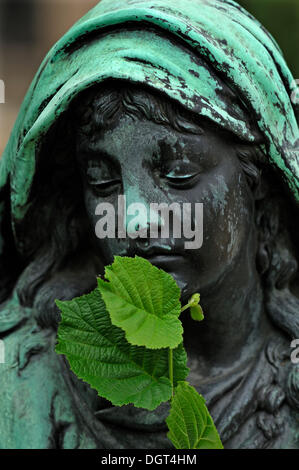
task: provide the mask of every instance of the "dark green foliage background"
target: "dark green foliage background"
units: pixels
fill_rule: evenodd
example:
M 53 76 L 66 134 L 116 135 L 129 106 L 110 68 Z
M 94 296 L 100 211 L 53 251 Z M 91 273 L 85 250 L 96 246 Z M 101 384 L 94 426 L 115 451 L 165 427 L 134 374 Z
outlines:
M 286 60 L 295 78 L 299 78 L 299 55 L 298 51 L 299 45 L 299 0 L 237 0 L 239 4 L 245 8 L 263 24 L 277 41 L 284 54 Z

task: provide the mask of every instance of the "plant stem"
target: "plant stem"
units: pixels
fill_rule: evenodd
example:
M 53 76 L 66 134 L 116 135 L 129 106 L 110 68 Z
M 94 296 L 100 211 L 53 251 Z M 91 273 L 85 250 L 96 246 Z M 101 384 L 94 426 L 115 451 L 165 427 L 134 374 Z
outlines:
M 188 304 L 181 308 L 181 313 L 186 310 L 190 307 L 190 303 L 188 303 Z
M 174 395 L 173 378 L 173 349 L 169 348 L 168 354 L 169 364 L 169 378 L 171 383 L 172 389 L 172 398 Z
M 200 294 L 198 293 L 194 293 L 196 294 L 193 294 L 191 298 L 190 298 L 188 302 L 185 306 L 181 308 L 181 313 L 190 307 L 193 307 L 198 305 L 200 300 Z
M 172 389 L 172 398 L 174 397 L 174 393 L 173 378 L 173 349 L 169 348 L 168 353 L 169 371 L 169 378 L 171 383 Z M 181 313 L 190 307 L 191 303 L 189 302 L 188 304 L 181 308 Z

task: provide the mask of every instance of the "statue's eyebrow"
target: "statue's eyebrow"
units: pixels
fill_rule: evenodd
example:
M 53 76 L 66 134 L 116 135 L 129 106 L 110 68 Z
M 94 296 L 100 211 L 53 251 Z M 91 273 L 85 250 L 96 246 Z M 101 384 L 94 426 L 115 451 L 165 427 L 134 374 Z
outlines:
M 185 144 L 184 147 L 179 148 L 179 142 L 175 144 L 174 144 L 170 141 L 168 139 L 164 139 L 159 142 L 159 151 L 157 154 L 157 159 L 162 160 L 162 162 L 166 155 L 168 155 L 167 156 L 169 160 L 182 160 L 182 161 L 186 159 L 186 155 L 184 151 L 184 149 L 188 143 Z
M 101 163 L 111 168 L 111 172 L 113 171 L 119 173 L 121 172 L 119 163 L 115 157 L 103 149 L 96 148 L 90 149 L 89 147 L 85 147 L 85 149 L 83 149 L 78 152 L 81 158 L 78 159 L 79 167 L 85 172 L 90 168 L 97 168 L 95 167 L 101 168 Z
M 111 160 L 116 163 L 117 160 L 114 155 L 109 153 L 107 150 L 102 147 L 99 147 L 97 143 L 97 145 L 93 145 L 90 143 L 86 144 L 88 145 L 84 144 L 78 148 L 78 153 L 83 156 L 83 159 L 86 159 L 91 158 L 95 160 L 102 159 L 108 160 L 111 161 Z

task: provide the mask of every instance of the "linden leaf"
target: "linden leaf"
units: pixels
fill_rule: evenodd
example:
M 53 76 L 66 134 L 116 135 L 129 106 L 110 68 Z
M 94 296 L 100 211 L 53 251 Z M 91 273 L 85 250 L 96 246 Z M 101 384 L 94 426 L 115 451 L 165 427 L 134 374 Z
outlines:
M 197 306 L 190 307 L 190 313 L 193 320 L 198 321 L 202 321 L 204 318 L 203 312 L 201 306 L 199 305 L 195 305 Z
M 62 318 L 58 330 L 58 344 L 55 352 L 65 355 L 73 372 L 96 390 L 100 396 L 119 406 L 132 403 L 136 406 L 152 410 L 171 397 L 172 389 L 168 374 L 168 349 L 148 350 L 144 347 L 132 346 L 126 341 L 124 332 L 119 328 L 111 324 L 111 320 L 98 289 L 91 293 L 74 299 L 70 301 L 55 301 L 62 313 Z M 189 371 L 186 365 L 187 357 L 182 343 L 174 351 L 174 383 L 185 379 Z
M 187 305 L 183 307 L 182 311 L 186 310 L 186 309 L 190 308 L 190 313 L 193 320 L 198 321 L 202 321 L 204 318 L 203 311 L 200 305 L 199 306 L 200 298 L 200 294 L 195 292 L 189 300 Z
M 193 294 L 189 300 L 188 304 L 189 304 L 190 307 L 197 306 L 199 304 L 200 300 L 200 294 L 198 293 L 194 293 L 196 294 Z
M 174 398 L 172 399 L 170 413 L 166 420 L 169 430 L 167 436 L 172 442 L 176 449 L 224 449 L 216 428 L 205 404 L 204 398 L 197 392 L 195 388 L 189 385 L 188 382 L 179 382 L 175 390 Z
M 147 260 L 137 256 L 133 258 L 116 256 L 112 265 L 105 267 L 105 277 L 107 281 L 98 278 L 98 286 L 110 315 L 112 324 L 119 327 L 125 331 L 127 341 L 133 345 L 144 346 L 151 349 L 168 348 L 175 349 L 182 341 L 183 328 L 179 317 L 181 309 L 180 300 L 180 290 L 172 276 L 154 266 Z

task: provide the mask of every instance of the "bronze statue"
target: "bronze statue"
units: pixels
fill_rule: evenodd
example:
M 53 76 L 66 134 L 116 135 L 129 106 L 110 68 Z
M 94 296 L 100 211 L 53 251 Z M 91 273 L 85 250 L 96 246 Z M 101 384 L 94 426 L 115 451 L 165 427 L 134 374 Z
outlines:
M 204 396 L 225 448 L 298 448 L 299 368 L 291 362 L 290 341 L 299 336 L 298 248 L 297 244 L 299 187 L 298 110 L 291 99 L 293 79 L 275 41 L 253 17 L 233 1 L 201 0 L 118 0 L 103 0 L 75 25 L 49 52 L 27 94 L 0 166 L 1 294 L 0 333 L 5 345 L 5 364 L 0 365 L 1 400 L 0 448 L 172 448 L 166 437 L 165 419 L 168 413 L 166 404 L 151 412 L 129 406 L 114 407 L 69 371 L 68 364 L 54 352 L 59 315 L 54 299 L 69 299 L 92 290 L 96 284 L 96 277 L 115 255 L 142 256 L 173 275 L 181 288 L 183 302 L 194 292 L 200 292 L 206 320 L 195 325 L 187 316 L 183 317 L 185 347 L 188 353 L 191 381 Z M 204 237 L 201 249 L 185 250 L 184 239 L 97 239 L 94 228 L 98 220 L 94 209 L 100 201 L 109 201 L 116 207 L 118 194 L 126 195 L 127 202 L 160 203 L 202 202 L 204 209 Z

